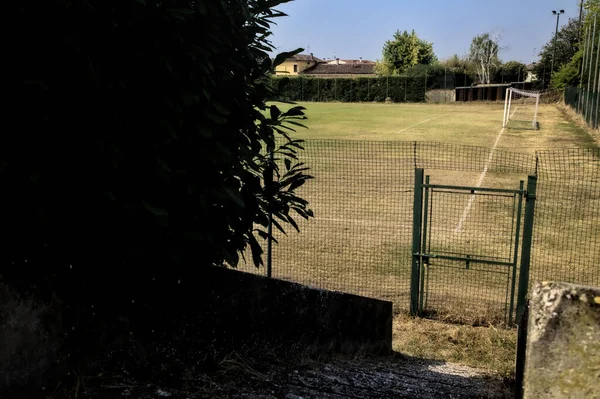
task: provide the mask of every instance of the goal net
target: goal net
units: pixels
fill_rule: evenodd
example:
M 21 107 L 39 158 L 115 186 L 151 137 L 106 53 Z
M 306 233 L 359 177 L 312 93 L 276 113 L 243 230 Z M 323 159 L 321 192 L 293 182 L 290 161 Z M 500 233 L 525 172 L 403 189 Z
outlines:
M 505 101 L 504 112 L 503 127 L 519 129 L 532 129 L 537 130 L 539 126 L 537 118 L 538 114 L 538 108 L 540 97 L 540 92 L 521 90 L 513 88 L 508 88 Z

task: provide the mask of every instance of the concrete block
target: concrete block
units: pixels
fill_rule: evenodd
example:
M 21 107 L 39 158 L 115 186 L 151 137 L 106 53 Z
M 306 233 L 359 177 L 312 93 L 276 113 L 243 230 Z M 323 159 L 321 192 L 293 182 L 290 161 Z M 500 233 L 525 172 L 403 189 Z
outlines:
M 524 398 L 600 398 L 600 288 L 554 282 L 537 283 L 532 291 L 528 324 L 524 384 Z

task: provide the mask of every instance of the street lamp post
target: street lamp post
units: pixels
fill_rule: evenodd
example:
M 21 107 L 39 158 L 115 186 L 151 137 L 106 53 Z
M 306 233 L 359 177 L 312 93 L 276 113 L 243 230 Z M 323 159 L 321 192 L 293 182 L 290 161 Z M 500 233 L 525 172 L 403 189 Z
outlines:
M 556 11 L 557 10 L 552 10 L 552 14 L 557 16 L 556 17 L 556 26 L 554 39 L 553 48 L 553 53 L 551 65 L 551 70 L 550 79 L 552 76 L 555 58 L 556 48 L 557 33 L 558 33 L 559 20 L 560 14 L 564 14 L 564 10 L 560 9 L 562 10 Z

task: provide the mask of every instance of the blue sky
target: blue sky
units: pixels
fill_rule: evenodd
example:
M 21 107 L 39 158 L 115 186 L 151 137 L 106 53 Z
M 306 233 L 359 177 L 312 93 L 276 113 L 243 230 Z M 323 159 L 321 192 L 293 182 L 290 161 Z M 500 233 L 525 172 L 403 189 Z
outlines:
M 474 35 L 496 29 L 501 33 L 500 45 L 506 48 L 500 52 L 500 57 L 504 62 L 514 60 L 526 63 L 538 58 L 540 47 L 552 38 L 557 18 L 550 12 L 554 9 L 564 9 L 566 13 L 560 16 L 560 25 L 566 23 L 568 18 L 579 18 L 579 0 L 505 0 L 501 1 L 481 0 L 370 0 L 297 0 L 276 7 L 290 16 L 276 19 L 277 26 L 273 26 L 271 40 L 278 52 L 291 50 L 301 47 L 321 58 L 357 59 L 361 57 L 375 61 L 380 58 L 384 42 L 392 37 L 396 30 L 415 30 L 419 37 L 433 43 L 434 52 L 441 60 L 455 54 L 465 55 Z

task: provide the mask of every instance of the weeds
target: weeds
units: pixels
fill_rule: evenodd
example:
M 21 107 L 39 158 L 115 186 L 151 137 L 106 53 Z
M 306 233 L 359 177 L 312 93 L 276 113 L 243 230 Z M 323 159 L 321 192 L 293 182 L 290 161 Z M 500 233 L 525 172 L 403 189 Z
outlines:
M 394 319 L 393 332 L 393 350 L 408 355 L 421 358 L 441 360 L 473 367 L 484 369 L 504 379 L 514 379 L 516 348 L 516 331 L 493 326 L 483 327 L 476 327 L 465 325 L 448 324 L 432 320 L 412 317 L 405 314 L 400 314 Z

